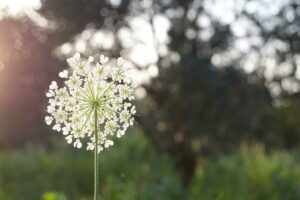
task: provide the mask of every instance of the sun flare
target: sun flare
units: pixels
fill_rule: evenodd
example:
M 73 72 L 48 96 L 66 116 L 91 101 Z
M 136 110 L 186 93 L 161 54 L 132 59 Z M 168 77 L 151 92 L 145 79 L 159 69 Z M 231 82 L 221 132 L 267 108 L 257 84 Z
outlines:
M 22 15 L 27 13 L 25 12 L 32 10 L 36 10 L 40 8 L 41 6 L 41 1 L 39 0 L 22 0 L 24 1 L 16 0 L 1 0 L 0 3 L 0 18 L 8 15 L 13 16 L 17 16 L 15 17 Z

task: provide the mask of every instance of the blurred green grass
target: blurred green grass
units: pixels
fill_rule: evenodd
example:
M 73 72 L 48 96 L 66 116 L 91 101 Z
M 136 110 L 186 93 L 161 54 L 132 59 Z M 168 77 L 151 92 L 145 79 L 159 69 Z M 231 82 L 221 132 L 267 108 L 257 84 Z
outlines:
M 219 157 L 217 160 L 204 162 L 202 166 L 198 168 L 195 178 L 190 190 L 191 199 L 198 199 L 219 200 L 300 200 L 300 167 L 299 150 L 291 153 L 278 151 L 270 153 L 266 153 L 261 145 L 254 145 L 250 147 L 246 146 L 241 147 L 239 151 L 227 156 Z
M 58 141 L 55 141 L 55 148 L 51 150 L 46 150 L 42 147 L 32 146 L 28 146 L 23 150 L 0 152 L 0 200 L 37 200 L 41 199 L 50 200 L 61 200 L 65 199 L 72 200 L 90 200 L 93 193 L 93 154 L 84 150 L 75 150 L 65 144 L 61 136 Z M 158 199 L 183 199 L 185 194 L 175 173 L 171 160 L 166 156 L 160 155 L 154 150 L 146 139 L 137 128 L 129 131 L 126 136 L 119 141 L 116 145 L 100 155 L 100 183 L 101 199 Z
M 189 188 L 183 188 L 174 168 L 174 164 L 170 158 L 155 151 L 151 145 L 138 128 L 130 130 L 125 137 L 112 148 L 102 154 L 100 160 L 100 183 L 101 199 L 106 200 L 179 200 L 183 199 L 194 200 L 262 200 L 266 199 L 277 200 L 300 200 L 300 162 L 299 151 L 289 152 L 278 152 L 266 153 L 260 145 L 247 146 L 241 147 L 239 151 L 229 155 L 222 155 L 214 159 L 201 160 L 201 165 L 197 167 L 197 172 Z M 65 144 L 61 137 L 53 143 L 55 148 L 49 150 L 36 146 L 28 146 L 24 149 L 0 152 L 0 200 L 91 200 L 93 192 L 93 153 L 82 150 L 75 150 Z

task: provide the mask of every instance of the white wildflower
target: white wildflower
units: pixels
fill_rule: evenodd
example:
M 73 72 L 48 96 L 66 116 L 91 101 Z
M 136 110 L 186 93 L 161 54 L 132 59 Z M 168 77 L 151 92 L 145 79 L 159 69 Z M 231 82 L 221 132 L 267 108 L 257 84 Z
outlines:
M 59 132 L 61 129 L 61 125 L 60 124 L 56 124 L 53 126 L 53 130 L 55 130 Z
M 117 65 L 121 67 L 124 65 L 124 59 L 121 57 L 120 56 L 117 60 Z
M 94 150 L 94 144 L 89 142 L 88 144 L 87 142 L 87 148 L 85 149 L 90 150 Z
M 53 117 L 47 116 L 46 115 L 45 120 L 46 124 L 49 125 L 52 123 L 53 119 Z
M 52 80 L 50 87 L 49 85 L 50 90 L 53 90 L 58 88 L 57 82 L 53 81 Z
M 94 61 L 94 58 L 90 56 L 88 59 L 89 64 L 90 63 Z
M 61 78 L 68 78 L 68 72 L 69 71 L 65 70 L 61 72 L 60 71 L 59 76 Z
M 111 140 L 106 140 L 105 142 L 105 146 L 104 144 L 105 148 L 107 148 L 113 145 L 115 143 Z
M 105 148 L 108 148 L 114 144 L 114 139 L 122 137 L 125 133 L 127 128 L 133 124 L 135 111 L 135 107 L 130 102 L 133 98 L 133 88 L 128 79 L 127 71 L 124 68 L 124 61 L 121 57 L 117 61 L 117 66 L 107 66 L 109 59 L 101 54 L 99 62 L 94 63 L 94 58 L 90 57 L 86 60 L 77 53 L 67 60 L 72 69 L 72 73 L 69 74 L 67 70 L 60 72 L 59 77 L 65 79 L 63 87 L 59 88 L 57 82 L 53 81 L 49 87 L 49 91 L 45 94 L 49 99 L 49 104 L 46 109 L 49 115 L 44 118 L 47 125 L 52 125 L 53 130 L 60 132 L 64 135 L 67 142 L 77 148 L 85 147 L 88 150 L 94 150 L 96 144 L 99 152 Z M 96 118 L 98 130 L 97 135 L 99 139 L 97 145 L 95 142 L 95 111 L 97 114 Z
M 73 139 L 72 135 L 68 135 L 65 139 L 67 140 L 67 143 L 71 144 L 73 140 Z
M 109 58 L 104 56 L 105 55 L 101 55 L 100 58 L 100 62 L 102 65 L 106 64 L 109 60 Z
M 73 146 L 77 148 L 81 148 L 82 146 L 82 144 L 79 139 L 75 139 L 77 140 L 74 142 Z

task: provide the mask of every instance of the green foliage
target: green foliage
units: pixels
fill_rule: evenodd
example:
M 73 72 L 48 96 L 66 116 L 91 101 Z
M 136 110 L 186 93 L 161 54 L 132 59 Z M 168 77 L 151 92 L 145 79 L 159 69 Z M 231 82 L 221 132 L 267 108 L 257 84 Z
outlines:
M 286 149 L 291 149 L 298 145 L 300 140 L 300 107 L 299 94 L 294 97 L 295 98 L 287 99 L 283 100 L 279 106 L 275 107 L 272 111 L 271 115 L 269 118 L 268 125 L 270 134 L 268 138 L 271 142 L 271 144 L 276 144 L 281 147 L 288 148 Z
M 291 152 L 278 152 L 266 153 L 261 146 L 244 146 L 237 152 L 227 155 L 220 154 L 218 158 L 202 160 L 201 165 L 197 166 L 196 174 L 189 188 L 185 189 L 180 185 L 178 178 L 174 173 L 173 164 L 169 157 L 157 154 L 138 129 L 133 129 L 113 148 L 101 155 L 100 162 L 100 200 L 181 200 L 185 199 L 194 200 L 263 200 L 267 199 L 274 200 L 293 200 L 300 199 L 300 162 L 299 151 Z M 93 191 L 93 168 L 92 153 L 83 151 L 73 151 L 63 143 L 56 143 L 55 149 L 48 151 L 43 148 L 29 147 L 19 151 L 5 152 L 0 153 L 0 200 L 91 200 Z
M 0 200 L 11 200 L 13 199 L 9 196 L 7 195 L 9 194 L 3 193 L 5 192 L 1 190 L 1 187 L 0 190 Z
M 209 161 L 204 163 L 203 166 L 198 168 L 196 177 L 190 190 L 191 194 L 191 199 L 220 200 L 263 200 L 267 199 L 274 200 L 293 200 L 300 199 L 300 163 L 296 156 L 292 156 L 291 154 L 276 152 L 268 155 L 264 152 L 261 146 L 257 146 L 253 148 L 243 147 L 240 151 L 228 156 L 224 156 L 216 161 Z
M 1 200 L 9 200 L 8 195 L 13 200 L 38 200 L 43 198 L 43 200 L 62 200 L 66 199 L 79 200 L 90 200 L 93 193 L 93 153 L 82 150 L 73 151 L 63 144 L 56 144 L 54 150 L 47 151 L 43 148 L 32 147 L 28 147 L 21 151 L 7 152 L 0 153 L 0 194 Z M 167 157 L 158 155 L 151 147 L 144 137 L 138 131 L 133 130 L 128 132 L 126 136 L 116 146 L 100 155 L 100 198 L 104 200 L 112 199 L 116 200 L 121 199 L 142 199 L 149 200 L 158 198 L 163 199 L 183 199 L 185 194 L 172 168 L 172 162 Z
M 46 192 L 43 196 L 43 200 L 66 200 L 66 198 L 64 194 L 50 192 Z

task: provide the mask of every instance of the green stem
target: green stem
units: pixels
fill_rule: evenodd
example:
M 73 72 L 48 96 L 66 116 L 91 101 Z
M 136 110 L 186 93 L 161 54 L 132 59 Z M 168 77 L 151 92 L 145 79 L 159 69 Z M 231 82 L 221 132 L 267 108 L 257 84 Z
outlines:
M 95 138 L 94 155 L 94 200 L 98 200 L 98 175 L 99 177 L 98 170 L 99 166 L 98 151 L 98 132 L 97 127 L 98 123 L 97 114 L 97 106 L 95 106 L 94 111 L 95 127 Z

